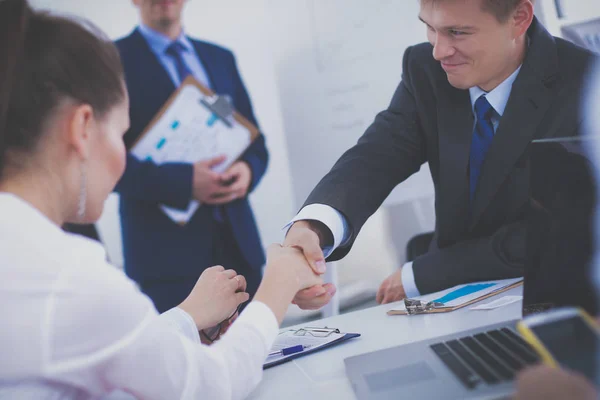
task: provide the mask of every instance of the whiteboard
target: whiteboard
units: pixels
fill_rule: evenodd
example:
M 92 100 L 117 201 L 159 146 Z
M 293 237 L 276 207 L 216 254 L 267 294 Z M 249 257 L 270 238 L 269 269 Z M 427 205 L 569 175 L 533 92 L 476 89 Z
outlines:
M 318 182 L 331 168 L 337 159 L 359 139 L 379 111 L 386 109 L 401 78 L 403 53 L 408 46 L 426 41 L 426 28 L 418 19 L 419 2 L 415 0 L 270 0 L 269 7 L 273 23 L 272 46 L 289 156 L 296 205 L 300 206 Z M 387 200 L 387 204 L 396 204 L 433 196 L 433 185 L 427 165 L 397 188 Z

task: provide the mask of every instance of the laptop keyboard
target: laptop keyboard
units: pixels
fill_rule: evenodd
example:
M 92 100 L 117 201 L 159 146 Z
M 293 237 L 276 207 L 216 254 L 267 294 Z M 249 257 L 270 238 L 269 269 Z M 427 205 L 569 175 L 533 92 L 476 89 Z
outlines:
M 468 389 L 473 389 L 483 384 L 492 385 L 512 380 L 518 371 L 527 366 L 538 362 L 539 358 L 530 346 L 518 335 L 509 328 L 498 329 L 471 336 L 465 337 L 454 340 L 434 344 L 429 346 L 439 358 Z

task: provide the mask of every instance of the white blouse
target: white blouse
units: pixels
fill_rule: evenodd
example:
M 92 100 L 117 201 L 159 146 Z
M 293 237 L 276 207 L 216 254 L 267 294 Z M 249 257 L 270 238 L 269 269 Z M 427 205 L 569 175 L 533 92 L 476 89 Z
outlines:
M 220 341 L 209 347 L 201 344 L 194 322 L 188 314 L 177 308 L 159 316 L 149 299 L 121 272 L 106 262 L 106 255 L 101 245 L 85 238 L 65 233 L 29 204 L 11 194 L 0 193 L 0 346 L 0 399 L 83 399 L 98 398 L 117 390 L 125 391 L 140 399 L 240 399 L 249 395 L 262 378 L 262 365 L 277 335 L 278 329 L 276 318 L 266 305 L 256 302 L 250 304 Z

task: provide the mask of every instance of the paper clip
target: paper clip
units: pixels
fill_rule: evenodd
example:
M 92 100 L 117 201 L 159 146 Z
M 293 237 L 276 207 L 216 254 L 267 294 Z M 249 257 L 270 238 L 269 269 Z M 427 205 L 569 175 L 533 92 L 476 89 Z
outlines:
M 438 308 L 442 308 L 445 307 L 444 303 L 432 301 L 426 303 L 420 300 L 406 298 L 404 301 L 407 313 L 410 315 L 424 314 Z
M 234 109 L 231 103 L 229 96 L 223 95 L 224 96 L 214 95 L 213 96 L 205 97 L 200 100 L 201 104 L 208 108 L 211 112 L 224 122 L 227 127 L 231 128 L 233 125 L 230 119 L 233 115 Z

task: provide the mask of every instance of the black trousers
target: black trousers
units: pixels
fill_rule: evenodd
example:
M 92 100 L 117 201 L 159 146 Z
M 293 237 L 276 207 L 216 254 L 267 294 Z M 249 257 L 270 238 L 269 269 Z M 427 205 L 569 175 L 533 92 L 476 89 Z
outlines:
M 252 299 L 256 292 L 261 280 L 261 271 L 251 268 L 241 253 L 231 230 L 229 223 L 213 221 L 214 226 L 213 243 L 213 258 L 210 266 L 217 265 L 221 265 L 226 269 L 233 269 L 239 274 L 245 276 L 247 283 L 247 291 Z M 152 299 L 157 310 L 161 313 L 179 305 L 189 294 L 195 285 L 203 270 L 199 269 L 197 275 L 183 278 L 150 280 L 140 282 L 140 289 Z M 248 302 L 241 306 L 243 309 Z

